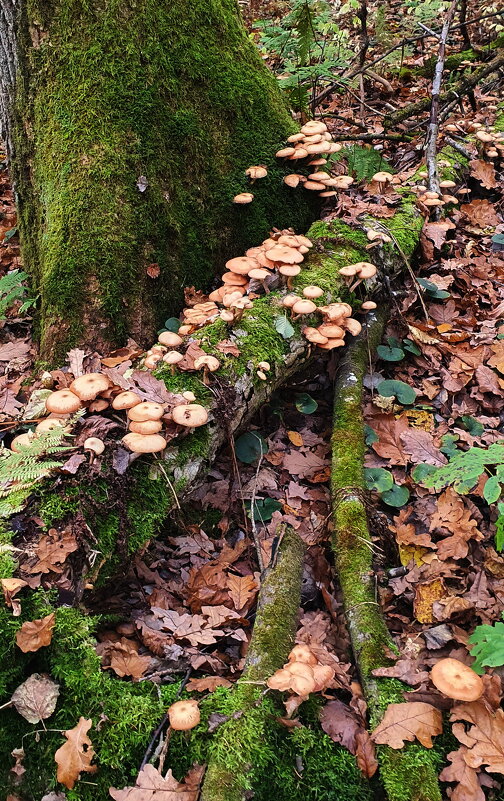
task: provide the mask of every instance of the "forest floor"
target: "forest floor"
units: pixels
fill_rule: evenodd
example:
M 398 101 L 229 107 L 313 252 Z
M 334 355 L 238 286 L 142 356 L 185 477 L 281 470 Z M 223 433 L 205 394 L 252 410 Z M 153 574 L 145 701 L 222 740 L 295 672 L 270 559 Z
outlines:
M 396 677 L 409 687 L 407 698 L 447 712 L 454 702 L 430 683 L 429 671 L 441 658 L 452 657 L 469 666 L 473 661 L 467 641 L 477 626 L 499 622 L 504 610 L 504 526 L 495 493 L 488 488 L 495 470 L 488 464 L 478 480 L 463 487 L 440 481 L 435 490 L 424 485 L 430 471 L 418 465 L 443 466 L 456 455 L 503 442 L 504 338 L 504 254 L 495 250 L 491 239 L 504 230 L 503 158 L 488 158 L 472 137 L 479 124 L 486 129 L 498 118 L 502 82 L 475 89 L 476 111 L 455 109 L 441 126 L 440 141 L 447 135 L 445 125 L 456 126 L 455 137 L 472 155 L 454 192 L 460 201 L 436 220 L 426 207 L 420 250 L 406 275 L 390 286 L 391 313 L 379 353 L 369 353 L 370 368 L 365 380 L 366 472 L 370 488 L 369 522 L 374 546 L 376 595 L 397 648 L 392 664 L 377 675 Z M 185 691 L 200 699 L 221 687 L 230 688 L 242 672 L 261 582 L 254 541 L 259 541 L 266 566 L 278 550 L 279 525 L 291 526 L 307 545 L 296 643 L 307 644 L 320 662 L 331 666 L 336 674 L 321 698 L 320 722 L 327 735 L 356 755 L 364 775 L 370 778 L 377 770 L 369 741 L 361 736 L 367 731 L 366 706 L 348 635 L 330 543 L 332 531 L 330 488 L 331 470 L 332 388 L 338 365 L 338 350 L 318 356 L 307 374 L 299 374 L 268 403 L 236 441 L 227 444 L 189 503 L 173 512 L 164 531 L 133 558 L 119 580 L 90 594 L 89 612 L 118 616 L 99 630 L 96 649 L 104 668 L 126 681 L 168 683 L 185 676 Z M 498 663 L 485 679 L 485 702 L 456 707 L 452 719 L 472 722 L 471 733 L 455 722 L 448 761 L 439 765 L 450 796 L 458 801 L 482 801 L 482 786 L 497 797 L 504 771 L 504 727 L 501 717 L 484 742 L 479 732 L 492 725 L 501 702 L 501 669 Z M 31 321 L 18 298 L 10 302 L 0 334 L 0 431 L 7 445 L 14 429 L 19 434 L 31 391 L 44 386 L 36 370 L 36 346 L 31 338 Z M 29 585 L 71 593 L 76 580 L 70 556 L 77 546 L 69 531 L 55 553 L 49 530 L 35 543 L 20 531 L 14 542 L 19 563 L 16 576 Z M 350 188 L 326 200 L 321 218 L 355 222 L 371 213 L 382 220 L 384 232 L 398 202 L 394 187 L 382 192 L 370 181 L 357 180 Z M 327 98 L 317 112 L 335 135 L 359 132 L 332 115 L 359 119 L 369 132 L 379 133 L 389 96 L 378 82 L 366 88 L 365 107 L 350 94 Z M 12 191 L 6 171 L 2 172 L 0 265 L 3 275 L 21 266 Z M 380 142 L 380 152 L 403 181 L 415 173 L 422 163 L 422 129 L 408 143 Z M 428 94 L 431 78 L 391 79 L 396 109 Z M 303 727 L 303 714 L 291 697 L 286 699 L 285 727 Z M 67 474 L 99 467 L 99 455 L 91 461 L 80 453 L 67 468 Z M 331 166 L 335 175 L 352 171 L 351 147 Z M 135 356 L 134 342 L 111 357 L 129 367 Z M 51 371 L 53 386 L 67 386 L 70 366 Z M 390 718 L 389 744 L 397 737 L 401 721 Z M 383 381 L 394 382 L 391 393 L 378 391 Z M 428 51 L 406 65 L 413 68 L 430 55 Z M 472 762 L 464 758 L 475 743 L 479 749 Z M 188 306 L 203 299 L 188 292 Z M 17 600 L 6 594 L 6 601 L 16 609 Z M 297 765 L 302 786 L 303 763 Z

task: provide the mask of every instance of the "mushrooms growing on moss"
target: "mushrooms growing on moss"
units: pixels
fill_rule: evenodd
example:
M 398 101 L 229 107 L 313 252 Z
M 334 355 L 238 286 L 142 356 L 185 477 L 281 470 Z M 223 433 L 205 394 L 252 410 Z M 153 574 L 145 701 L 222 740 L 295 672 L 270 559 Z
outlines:
M 317 658 L 306 644 L 296 644 L 288 655 L 288 662 L 298 662 L 307 664 L 313 666 L 317 664 Z
M 251 183 L 258 179 L 263 178 L 267 176 L 267 168 L 261 165 L 257 166 L 251 166 L 245 170 L 246 175 L 251 179 Z
M 30 446 L 34 438 L 32 433 L 28 432 L 17 435 L 11 442 L 10 448 L 14 452 L 19 453 L 22 449 Z
M 185 358 L 184 356 L 177 351 L 168 351 L 163 357 L 163 362 L 169 365 L 173 376 L 176 372 L 176 365 Z
M 57 428 L 61 428 L 65 427 L 65 421 L 53 418 L 47 418 L 38 423 L 35 429 L 35 434 L 42 434 L 53 430 Z
M 457 700 L 469 702 L 477 700 L 483 694 L 484 688 L 482 679 L 472 669 L 456 659 L 450 658 L 445 658 L 440 660 L 433 666 L 430 676 L 432 682 L 437 689 L 448 697 Z
M 161 418 L 165 412 L 164 407 L 160 404 L 148 401 L 142 401 L 141 403 L 129 409 L 127 414 L 129 419 L 135 422 L 143 422 L 149 420 L 157 420 Z
M 279 273 L 285 277 L 287 277 L 286 285 L 288 289 L 292 289 L 292 279 L 298 275 L 301 271 L 300 265 L 292 265 L 286 264 L 279 267 Z
M 283 245 L 276 244 L 275 246 L 267 250 L 266 253 L 267 258 L 276 263 L 287 264 L 300 264 L 304 259 L 303 254 L 301 254 L 297 248 L 294 248 Z
M 104 375 L 100 373 L 89 373 L 78 377 L 70 384 L 69 390 L 75 394 L 83 401 L 93 400 L 99 393 L 104 391 L 109 388 L 110 383 L 109 379 Z
M 303 329 L 303 334 L 306 339 L 313 344 L 319 345 L 326 344 L 329 338 L 322 334 L 318 329 L 311 327 L 307 327 Z
M 180 404 L 173 409 L 172 416 L 173 421 L 178 425 L 184 426 L 190 428 L 198 427 L 204 425 L 208 420 L 208 412 L 202 405 L 192 403 L 194 404 Z
M 166 447 L 166 440 L 161 435 L 157 434 L 144 435 L 139 433 L 131 432 L 126 435 L 122 438 L 122 442 L 128 449 L 134 453 L 146 454 L 160 452 Z
M 245 193 L 240 193 L 236 195 L 233 199 L 233 203 L 239 205 L 243 205 L 248 204 L 252 202 L 254 198 L 254 194 L 243 192 Z
M 269 288 L 266 282 L 266 280 L 272 275 L 267 269 L 260 267 L 250 270 L 249 274 L 249 278 L 260 282 L 266 294 L 269 294 Z
M 172 348 L 180 346 L 183 342 L 182 337 L 177 333 L 170 331 L 162 331 L 158 336 L 158 340 L 161 344 L 166 346 Z
M 297 295 L 293 294 L 288 294 L 283 298 L 282 303 L 282 305 L 286 308 L 292 308 L 295 303 L 300 300 L 301 300 L 301 297 Z
M 69 389 L 65 389 L 55 391 L 47 398 L 45 403 L 47 411 L 56 414 L 71 414 L 77 411 L 81 406 L 81 399 Z
M 366 312 L 377 309 L 377 305 L 374 301 L 368 300 L 369 301 L 364 301 L 361 305 L 361 309 Z
M 132 432 L 146 435 L 159 433 L 162 429 L 162 424 L 161 420 L 148 420 L 140 422 L 130 421 L 129 428 Z
M 168 709 L 168 716 L 170 725 L 173 730 L 184 731 L 190 730 L 198 725 L 200 721 L 200 712 L 198 702 L 194 699 L 186 699 L 175 702 Z
M 203 369 L 203 382 L 208 385 L 208 374 L 211 372 L 215 372 L 220 366 L 220 361 L 215 357 L 211 355 L 204 355 L 197 358 L 194 362 L 194 368 L 197 370 Z
M 302 291 L 303 295 L 307 298 L 311 300 L 321 297 L 324 293 L 324 290 L 317 286 L 313 285 L 310 285 L 305 287 Z
M 254 268 L 258 267 L 258 263 L 256 259 L 246 256 L 240 256 L 228 260 L 225 265 L 228 271 L 242 275 L 248 276 L 249 271 Z
M 311 314 L 316 311 L 317 307 L 311 300 L 305 299 L 300 299 L 292 306 L 293 320 L 303 315 Z

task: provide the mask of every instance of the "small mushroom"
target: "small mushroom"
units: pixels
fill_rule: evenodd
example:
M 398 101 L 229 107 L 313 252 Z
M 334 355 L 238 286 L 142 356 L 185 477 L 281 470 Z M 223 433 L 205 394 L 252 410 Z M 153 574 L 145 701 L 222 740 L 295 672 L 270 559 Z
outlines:
M 282 303 L 282 305 L 287 308 L 292 308 L 295 303 L 299 300 L 301 300 L 300 296 L 293 294 L 288 294 L 283 298 Z
M 266 280 L 271 274 L 267 269 L 263 268 L 253 268 L 249 273 L 249 278 L 260 281 L 261 284 L 266 294 L 269 294 L 269 288 L 266 282 Z
M 289 174 L 284 177 L 283 180 L 284 183 L 291 188 L 295 188 L 299 185 L 300 181 L 300 176 L 297 174 Z
M 258 369 L 266 372 L 270 371 L 271 367 L 269 363 L 265 361 L 262 361 L 257 364 Z
M 287 142 L 292 143 L 296 143 L 300 142 L 304 140 L 305 136 L 303 133 L 298 133 L 292 135 L 287 138 Z
M 225 265 L 227 270 L 242 275 L 248 275 L 249 271 L 257 267 L 258 263 L 256 259 L 245 256 L 233 258 L 227 261 Z
M 267 380 L 267 376 L 265 372 L 261 370 L 257 370 L 256 373 L 256 374 L 260 379 L 264 381 Z
M 233 203 L 239 205 L 243 205 L 251 203 L 255 196 L 251 193 L 238 193 L 233 199 Z
M 154 353 L 147 356 L 144 361 L 144 366 L 148 369 L 154 369 L 157 365 L 161 358 L 161 354 Z
M 383 193 L 384 189 L 391 181 L 393 177 L 391 173 L 384 171 L 380 171 L 372 176 L 372 181 L 378 183 L 379 192 Z
M 47 411 L 57 414 L 71 414 L 77 411 L 81 406 L 81 399 L 69 389 L 65 389 L 55 391 L 47 398 L 45 403 Z
M 19 453 L 24 448 L 29 447 L 32 443 L 34 438 L 32 432 L 27 432 L 18 435 L 14 437 L 11 443 L 10 447 L 13 452 Z
M 42 434 L 55 429 L 60 428 L 65 426 L 65 421 L 60 420 L 52 418 L 47 418 L 38 423 L 35 429 L 35 432 L 37 435 Z
M 364 301 L 361 305 L 361 309 L 366 312 L 369 311 L 373 310 L 377 308 L 377 304 L 373 301 Z
M 193 404 L 180 404 L 173 409 L 172 418 L 175 423 L 189 428 L 198 427 L 205 424 L 208 419 L 208 412 L 202 405 L 191 403 Z
M 78 377 L 70 385 L 69 390 L 79 397 L 83 401 L 93 400 L 99 393 L 104 391 L 109 387 L 110 383 L 109 379 L 104 375 L 100 373 L 89 373 Z
M 307 696 L 311 693 L 315 691 L 316 685 L 314 677 L 309 678 L 302 676 L 294 675 L 291 680 L 291 688 L 293 692 L 300 696 Z
M 177 347 L 183 344 L 183 340 L 181 336 L 177 333 L 170 331 L 162 331 L 158 337 L 158 341 L 163 345 L 172 348 Z
M 327 127 L 324 122 L 312 120 L 303 125 L 300 131 L 304 136 L 311 136 L 317 134 L 322 134 L 327 131 Z
M 292 649 L 288 656 L 288 662 L 298 662 L 307 664 L 313 666 L 317 664 L 317 658 L 306 644 L 298 644 Z
M 331 350 L 335 348 L 342 347 L 346 344 L 343 338 L 332 339 L 330 338 L 327 343 L 319 346 L 322 350 Z
M 283 692 L 289 690 L 291 684 L 292 674 L 285 669 L 281 669 L 276 671 L 272 676 L 268 678 L 266 683 L 269 688 Z
M 295 303 L 292 307 L 293 319 L 303 315 L 311 314 L 316 311 L 317 307 L 311 300 L 305 299 L 301 299 Z
M 362 328 L 361 323 L 357 320 L 350 317 L 345 320 L 345 326 L 351 335 L 356 336 L 361 332 Z
M 478 139 L 482 142 L 487 143 L 493 142 L 494 140 L 494 135 L 490 133 L 484 131 L 478 130 L 475 135 L 477 139 Z
M 287 288 L 292 290 L 292 279 L 298 275 L 301 271 L 300 265 L 292 265 L 287 264 L 279 266 L 279 273 L 287 278 Z
M 456 187 L 456 183 L 454 181 L 450 180 L 444 180 L 439 183 L 440 188 L 445 189 L 455 188 Z
M 287 147 L 279 150 L 275 154 L 277 158 L 288 158 L 290 157 L 296 152 L 294 147 Z
M 250 178 L 252 182 L 258 179 L 263 178 L 267 176 L 267 170 L 265 166 L 260 165 L 258 166 L 251 166 L 245 170 L 246 175 Z
M 482 679 L 472 669 L 456 659 L 450 658 L 443 658 L 434 665 L 431 671 L 430 678 L 435 687 L 448 697 L 457 700 L 469 702 L 475 701 L 483 695 L 484 687 Z
M 301 263 L 304 259 L 303 255 L 295 248 L 282 245 L 275 245 L 275 246 L 267 250 L 266 253 L 267 258 L 276 263 L 289 264 L 296 264 Z
M 200 721 L 200 712 L 198 702 L 194 699 L 186 699 L 175 702 L 168 709 L 168 716 L 170 725 L 173 730 L 186 731 L 192 729 L 198 725 Z
M 84 441 L 83 445 L 84 449 L 92 451 L 95 455 L 99 455 L 103 453 L 105 449 L 104 441 L 96 437 L 89 437 Z
M 196 397 L 194 393 L 190 391 L 185 391 L 182 393 L 182 397 L 190 403 L 193 403 L 196 399 Z
M 303 186 L 306 190 L 315 191 L 322 191 L 326 188 L 324 183 L 319 182 L 315 181 L 307 180 L 303 185 Z
M 329 338 L 323 335 L 315 328 L 309 327 L 305 327 L 303 330 L 303 334 L 306 339 L 310 342 L 314 344 L 319 345 L 326 344 Z
M 124 391 L 115 396 L 112 402 L 112 407 L 117 410 L 125 410 L 130 409 L 137 405 L 141 403 L 141 398 L 137 394 L 132 391 Z
M 211 355 L 205 355 L 201 356 L 194 361 L 194 368 L 197 370 L 203 369 L 203 382 L 208 385 L 208 374 L 211 372 L 215 372 L 220 366 L 220 361 L 215 357 Z
M 344 329 L 340 326 L 336 324 L 332 323 L 325 323 L 318 327 L 317 330 L 320 334 L 328 339 L 340 339 L 344 338 L 345 333 Z
M 314 692 L 320 692 L 328 687 L 334 679 L 335 675 L 335 670 L 331 666 L 318 664 L 313 666 L 313 673 L 315 684 L 316 684 Z
M 349 303 L 338 302 L 324 306 L 318 307 L 318 311 L 324 314 L 325 317 L 332 322 L 336 322 L 343 318 L 351 316 L 352 312 L 352 308 Z
M 163 362 L 170 366 L 171 374 L 175 375 L 176 371 L 176 367 L 178 363 L 184 359 L 183 355 L 177 351 L 169 351 L 162 357 Z
M 159 433 L 162 429 L 162 424 L 161 420 L 147 420 L 142 422 L 138 422 L 130 421 L 129 426 L 130 431 L 136 433 L 145 435 L 150 434 L 155 434 Z
M 166 440 L 161 435 L 157 434 L 144 435 L 139 433 L 132 432 L 122 437 L 122 442 L 128 449 L 134 453 L 154 453 L 162 451 L 166 446 Z
M 160 404 L 154 402 L 144 401 L 139 404 L 129 409 L 127 414 L 129 419 L 135 422 L 143 422 L 147 420 L 156 420 L 161 418 L 165 412 L 164 407 Z
M 109 403 L 106 399 L 102 398 L 98 398 L 89 403 L 88 410 L 93 413 L 97 413 L 105 411 L 109 407 Z
M 223 283 L 229 286 L 245 286 L 247 283 L 247 276 L 234 273 L 230 271 L 224 273 L 221 277 Z
M 228 309 L 223 309 L 220 313 L 219 315 L 220 319 L 227 323 L 233 323 L 235 319 L 235 317 L 232 311 Z
M 307 298 L 311 300 L 321 297 L 324 293 L 324 290 L 317 286 L 313 285 L 309 285 L 303 289 L 303 295 Z

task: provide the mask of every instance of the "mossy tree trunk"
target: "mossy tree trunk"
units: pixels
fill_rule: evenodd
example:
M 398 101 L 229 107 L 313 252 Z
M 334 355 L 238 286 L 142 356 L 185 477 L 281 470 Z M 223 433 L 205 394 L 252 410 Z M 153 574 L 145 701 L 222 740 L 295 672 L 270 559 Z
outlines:
M 39 324 L 43 356 L 54 361 L 69 345 L 80 344 L 103 350 L 125 341 L 127 333 L 146 344 L 165 317 L 180 309 L 184 285 L 204 286 L 224 259 L 263 239 L 271 226 L 306 228 L 311 216 L 306 200 L 282 187 L 278 166 L 273 165 L 275 148 L 294 127 L 276 84 L 247 36 L 235 0 L 169 0 L 22 0 L 18 3 L 2 0 L 0 19 L 0 111 L 18 198 L 19 220 L 25 264 L 41 297 Z M 254 186 L 255 201 L 248 207 L 232 206 L 232 196 L 246 188 L 244 168 L 263 163 L 272 167 L 267 178 Z M 151 278 L 145 271 L 153 262 L 161 268 L 159 278 Z

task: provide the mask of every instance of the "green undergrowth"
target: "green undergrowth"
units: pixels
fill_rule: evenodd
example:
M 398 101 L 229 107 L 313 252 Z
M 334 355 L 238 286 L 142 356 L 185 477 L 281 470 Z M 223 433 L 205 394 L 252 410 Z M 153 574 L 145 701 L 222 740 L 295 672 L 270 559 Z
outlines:
M 152 333 L 166 315 L 180 309 L 185 285 L 204 287 L 222 261 L 263 239 L 272 225 L 304 230 L 316 214 L 316 201 L 307 193 L 293 193 L 280 182 L 286 170 L 273 159 L 277 147 L 295 128 L 274 79 L 246 35 L 233 0 L 159 3 L 147 0 L 139 14 L 134 1 L 99 2 L 30 0 L 24 7 L 21 62 L 27 80 L 18 84 L 15 175 L 20 197 L 20 223 L 25 259 L 41 292 L 42 351 L 57 358 L 69 344 L 86 341 L 87 327 L 105 319 L 104 339 L 122 343 L 128 334 Z M 232 205 L 233 195 L 248 188 L 244 172 L 249 165 L 267 163 L 269 176 L 253 185 L 254 202 L 246 206 Z M 156 262 L 161 271 L 158 279 L 148 278 L 145 267 Z

